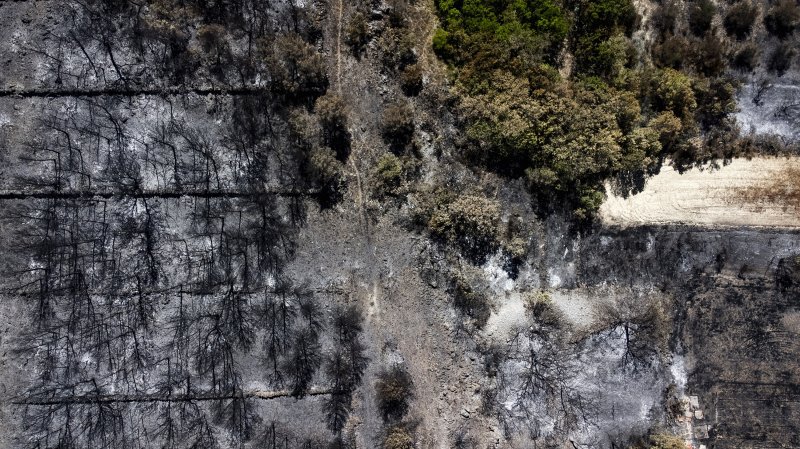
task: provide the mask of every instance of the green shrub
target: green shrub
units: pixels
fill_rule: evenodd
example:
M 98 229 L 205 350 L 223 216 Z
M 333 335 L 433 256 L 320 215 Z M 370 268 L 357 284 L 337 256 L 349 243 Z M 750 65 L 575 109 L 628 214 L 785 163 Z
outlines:
M 800 9 L 795 0 L 780 0 L 770 8 L 764 18 L 764 24 L 769 33 L 783 39 L 792 34 L 797 27 L 800 20 Z
M 377 165 L 376 170 L 376 190 L 380 196 L 394 195 L 401 185 L 403 181 L 403 165 L 399 158 L 393 154 L 389 153 L 382 156 Z
M 688 23 L 690 31 L 696 36 L 701 37 L 705 35 L 709 30 L 716 12 L 716 8 L 711 0 L 696 0 L 689 9 Z
M 599 0 L 580 2 L 576 14 L 576 25 L 573 32 L 573 39 L 575 43 L 574 53 L 576 64 L 576 68 L 579 73 L 608 77 L 612 75 L 608 72 L 609 64 L 607 52 L 602 51 L 601 47 L 613 36 L 618 33 L 628 36 L 632 33 L 638 21 L 638 16 L 631 0 Z
M 427 225 L 432 235 L 440 240 L 459 248 L 464 255 L 476 262 L 480 262 L 489 254 L 495 251 L 498 247 L 500 207 L 498 202 L 481 196 L 469 195 L 461 195 L 451 202 L 438 208 L 432 215 Z
M 627 38 L 620 33 L 614 35 L 598 45 L 596 49 L 597 53 L 595 63 L 595 69 L 599 75 L 601 74 L 614 83 L 615 79 L 622 73 L 629 60 L 629 56 L 633 47 Z
M 376 195 L 380 198 L 385 197 L 400 197 L 406 194 L 408 190 L 406 185 L 409 179 L 417 169 L 418 164 L 415 160 L 408 156 L 399 157 L 391 153 L 386 153 L 379 160 L 374 173 L 375 191 Z
M 345 30 L 345 43 L 350 46 L 354 54 L 359 55 L 365 46 L 369 41 L 370 35 L 369 25 L 364 14 L 360 12 L 356 12 L 351 18 Z
M 689 118 L 697 106 L 692 87 L 692 79 L 688 76 L 682 73 L 672 69 L 664 69 L 656 79 L 655 98 L 657 108 L 661 111 L 670 111 L 680 118 Z
M 650 120 L 648 127 L 658 134 L 658 140 L 661 145 L 662 149 L 669 153 L 673 152 L 680 138 L 683 128 L 681 120 L 671 111 L 665 111 Z
M 328 92 L 316 100 L 314 109 L 319 119 L 322 133 L 323 143 L 335 151 L 337 159 L 343 162 L 346 161 L 350 151 L 350 142 L 351 136 L 347 129 L 348 111 L 347 105 L 341 96 L 332 92 Z
M 484 69 L 475 68 L 468 73 L 480 79 L 489 73 L 484 68 L 501 67 L 523 71 L 539 63 L 545 58 L 553 64 L 570 27 L 567 13 L 558 0 L 502 0 L 498 1 L 480 0 L 461 2 L 442 0 L 436 2 L 442 28 L 435 32 L 433 40 L 434 51 L 444 60 L 459 67 L 476 63 Z
M 747 0 L 743 0 L 733 5 L 728 11 L 723 22 L 724 27 L 728 34 L 735 36 L 738 40 L 742 40 L 750 34 L 757 14 L 757 8 L 749 4 Z
M 668 434 L 655 434 L 650 437 L 650 442 L 649 449 L 685 449 L 686 443 L 683 439 L 677 436 Z
M 736 106 L 735 93 L 738 85 L 734 80 L 723 78 L 711 78 L 697 81 L 694 86 L 695 95 L 698 106 L 695 115 L 696 120 L 704 130 L 709 131 L 713 129 L 720 130 L 724 129 L 726 125 L 725 121 L 729 114 L 735 112 Z

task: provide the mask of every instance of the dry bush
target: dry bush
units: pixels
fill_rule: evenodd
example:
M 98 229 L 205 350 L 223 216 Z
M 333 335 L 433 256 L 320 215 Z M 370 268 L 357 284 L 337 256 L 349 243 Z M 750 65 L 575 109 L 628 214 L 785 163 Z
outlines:
M 370 36 L 370 31 L 368 22 L 364 14 L 360 12 L 355 13 L 345 29 L 345 41 L 351 48 L 354 54 L 358 55 L 362 52 L 365 45 L 369 42 Z
M 654 27 L 662 38 L 675 34 L 676 25 L 680 16 L 680 6 L 674 1 L 670 1 L 660 6 L 653 15 L 652 22 Z
M 414 447 L 413 438 L 405 427 L 398 425 L 389 429 L 383 443 L 383 449 L 413 449 Z
M 417 96 L 423 87 L 423 73 L 422 66 L 418 63 L 406 67 L 400 74 L 400 79 L 401 87 L 404 93 L 409 96 Z
M 409 373 L 402 366 L 396 366 L 381 373 L 378 380 L 375 385 L 376 399 L 380 411 L 385 421 L 397 421 L 403 418 L 408 409 L 408 403 L 414 396 L 414 387 L 412 379 Z
M 689 59 L 691 48 L 689 40 L 682 36 L 671 36 L 662 43 L 654 47 L 653 52 L 653 59 L 657 66 L 662 67 L 667 67 L 680 70 Z
M 496 249 L 498 244 L 499 230 L 500 206 L 497 201 L 479 196 L 463 195 L 433 213 L 428 225 L 432 235 L 448 243 L 458 246 L 464 255 L 475 261 L 481 261 Z
M 728 11 L 723 22 L 724 27 L 728 34 L 735 36 L 738 40 L 742 40 L 750 34 L 756 17 L 758 12 L 757 8 L 746 1 L 742 1 L 732 6 Z
M 736 52 L 731 62 L 734 67 L 741 70 L 752 71 L 758 63 L 759 50 L 755 44 L 745 44 L 740 50 Z
M 767 65 L 769 70 L 776 73 L 778 76 L 782 76 L 791 66 L 793 61 L 792 61 L 796 54 L 794 47 L 791 44 L 783 43 L 778 45 L 769 58 Z
M 465 279 L 459 276 L 453 280 L 453 286 L 452 291 L 454 302 L 454 306 L 462 313 L 472 318 L 477 328 L 482 328 L 488 320 L 491 313 L 488 298 L 482 293 L 474 290 Z
M 382 119 L 382 133 L 385 140 L 392 146 L 392 150 L 396 152 L 401 152 L 411 141 L 415 129 L 414 120 L 414 112 L 408 104 L 404 102 L 399 102 L 388 106 L 384 111 Z
M 758 205 L 771 204 L 780 206 L 785 210 L 792 209 L 800 213 L 800 167 L 794 166 L 787 166 L 770 178 L 768 182 L 759 185 L 737 189 L 735 196 L 738 199 L 751 204 Z
M 782 40 L 792 34 L 800 21 L 800 9 L 795 0 L 781 0 L 769 9 L 764 18 L 764 24 L 769 33 L 776 36 Z
M 716 11 L 716 8 L 711 0 L 699 0 L 690 7 L 688 21 L 690 31 L 697 36 L 702 36 L 706 34 L 710 28 Z

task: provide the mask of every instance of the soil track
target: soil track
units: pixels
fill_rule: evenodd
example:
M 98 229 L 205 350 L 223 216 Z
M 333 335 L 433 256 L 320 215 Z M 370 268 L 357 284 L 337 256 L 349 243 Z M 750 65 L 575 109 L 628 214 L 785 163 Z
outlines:
M 601 220 L 607 225 L 633 226 L 644 224 L 688 224 L 708 226 L 739 226 L 800 227 L 800 211 L 780 204 L 767 202 L 753 203 L 744 200 L 741 193 L 744 189 L 761 186 L 771 182 L 786 167 L 800 168 L 800 158 L 755 158 L 750 160 L 734 159 L 730 164 L 717 168 L 693 169 L 681 174 L 671 167 L 664 167 L 659 174 L 650 179 L 642 192 L 627 198 L 611 193 L 600 209 Z

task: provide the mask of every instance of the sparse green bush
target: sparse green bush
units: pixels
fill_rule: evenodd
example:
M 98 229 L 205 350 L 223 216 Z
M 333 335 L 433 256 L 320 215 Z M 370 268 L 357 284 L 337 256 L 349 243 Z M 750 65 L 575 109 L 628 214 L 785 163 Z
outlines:
M 748 0 L 743 0 L 730 7 L 724 19 L 723 24 L 725 29 L 729 35 L 735 36 L 738 40 L 742 40 L 750 34 L 757 14 L 757 7 L 749 3 Z
M 339 94 L 333 92 L 329 92 L 318 98 L 315 103 L 314 110 L 318 117 L 321 125 L 323 129 L 330 129 L 346 127 L 347 123 L 348 107 L 344 100 Z
M 417 162 L 408 156 L 399 157 L 391 153 L 386 153 L 379 160 L 374 173 L 375 192 L 378 197 L 401 197 L 407 193 L 407 189 L 406 185 L 409 179 L 417 169 Z
M 774 35 L 781 39 L 784 39 L 793 33 L 800 22 L 800 8 L 795 0 L 780 0 L 770 8 L 764 18 L 764 24 L 769 33 Z
M 215 24 L 207 24 L 198 27 L 196 35 L 198 40 L 199 41 L 204 52 L 214 54 L 221 53 L 225 45 L 224 34 L 225 36 L 225 30 L 221 25 Z
M 554 304 L 549 294 L 545 291 L 536 291 L 530 293 L 525 296 L 525 301 L 524 305 L 528 315 L 537 325 L 543 328 L 555 330 L 562 327 L 564 320 L 563 314 Z
M 321 142 L 321 131 L 318 120 L 312 115 L 305 110 L 305 108 L 298 107 L 290 111 L 288 122 L 290 133 L 292 137 L 293 144 L 307 152 L 310 152 L 310 150 Z
M 451 202 L 438 208 L 432 215 L 427 225 L 433 236 L 443 241 L 457 246 L 468 257 L 475 261 L 481 261 L 498 247 L 500 207 L 498 202 L 481 196 L 471 195 L 461 195 Z
M 711 0 L 696 0 L 689 9 L 689 14 L 688 21 L 689 29 L 695 36 L 702 37 L 710 30 L 712 22 L 716 12 L 716 8 Z
M 327 66 L 323 58 L 312 45 L 304 41 L 299 35 L 293 34 L 281 35 L 273 44 L 262 42 L 262 46 L 268 48 L 265 49 L 268 68 L 272 77 L 272 89 L 277 93 L 285 95 L 287 99 L 296 99 L 305 100 L 309 98 L 315 98 L 325 93 L 328 87 Z
M 322 133 L 323 143 L 333 149 L 336 154 L 337 159 L 344 162 L 350 154 L 350 144 L 351 136 L 347 129 L 348 111 L 347 105 L 341 96 L 332 92 L 328 92 L 316 100 L 314 109 L 319 119 Z
M 345 30 L 345 42 L 352 50 L 355 55 L 360 55 L 364 47 L 369 41 L 370 35 L 369 25 L 364 14 L 360 12 L 356 12 L 350 20 Z
M 317 196 L 321 206 L 325 208 L 331 207 L 341 199 L 343 189 L 342 166 L 341 162 L 337 159 L 335 153 L 331 149 L 324 147 L 313 149 L 309 156 L 307 167 L 307 173 L 309 177 L 319 189 Z
M 409 13 L 409 0 L 387 0 L 386 3 L 388 7 L 386 13 L 388 17 L 389 25 L 396 28 L 400 28 L 406 26 Z

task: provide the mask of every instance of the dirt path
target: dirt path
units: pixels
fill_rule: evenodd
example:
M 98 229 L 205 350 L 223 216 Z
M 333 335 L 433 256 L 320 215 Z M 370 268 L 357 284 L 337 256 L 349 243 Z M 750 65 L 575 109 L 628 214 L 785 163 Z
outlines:
M 337 92 L 341 94 L 341 85 L 342 87 L 341 78 L 341 41 L 343 9 L 343 0 L 338 0 L 337 30 L 336 56 L 337 62 L 336 61 L 337 71 Z
M 756 204 L 745 201 L 740 193 L 745 189 L 765 185 L 773 180 L 786 167 L 800 167 L 800 158 L 755 158 L 751 160 L 735 159 L 730 164 L 717 169 L 707 168 L 703 170 L 693 169 L 681 175 L 670 167 L 663 167 L 661 172 L 649 180 L 643 192 L 626 198 L 611 193 L 600 209 L 600 217 L 605 224 L 625 226 L 647 224 L 687 224 L 711 226 L 745 226 L 800 227 L 800 211 L 774 203 L 763 202 Z

